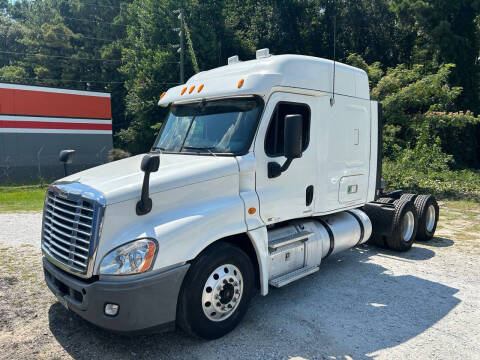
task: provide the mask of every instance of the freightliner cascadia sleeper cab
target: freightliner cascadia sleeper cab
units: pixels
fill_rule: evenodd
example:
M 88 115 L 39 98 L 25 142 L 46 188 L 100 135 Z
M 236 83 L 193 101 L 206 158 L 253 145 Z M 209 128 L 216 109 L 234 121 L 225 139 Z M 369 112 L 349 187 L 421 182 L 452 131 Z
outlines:
M 319 58 L 294 55 L 272 56 L 264 49 L 258 51 L 256 60 L 240 62 L 237 57 L 229 58 L 229 65 L 196 74 L 186 84 L 172 88 L 162 95 L 158 105 L 169 110 L 159 134 L 149 153 L 110 163 L 68 176 L 52 184 L 47 191 L 43 213 L 42 248 L 46 283 L 64 305 L 88 321 L 109 330 L 127 332 L 178 326 L 187 333 L 208 339 L 218 338 L 232 330 L 241 320 L 255 291 L 267 296 L 270 286 L 281 287 L 318 271 L 323 259 L 367 241 L 399 251 L 409 250 L 414 240 L 428 240 L 433 236 L 438 218 L 438 207 L 434 197 L 396 192 L 384 194 L 381 184 L 381 110 L 376 102 L 370 100 L 368 76 L 361 69 Z

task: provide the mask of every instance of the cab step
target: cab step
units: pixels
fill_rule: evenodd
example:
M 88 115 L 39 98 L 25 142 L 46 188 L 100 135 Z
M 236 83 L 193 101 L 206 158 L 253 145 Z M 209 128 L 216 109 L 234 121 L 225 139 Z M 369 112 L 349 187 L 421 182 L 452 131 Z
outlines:
M 294 281 L 314 273 L 318 271 L 320 267 L 316 266 L 308 266 L 301 268 L 292 272 L 282 275 L 271 280 L 269 282 L 270 285 L 278 288 L 286 285 Z
M 313 232 L 306 231 L 302 231 L 297 233 L 273 240 L 274 241 L 269 242 L 268 246 L 271 251 L 283 246 L 285 246 L 298 241 L 304 240 L 306 241 L 312 234 L 313 236 Z

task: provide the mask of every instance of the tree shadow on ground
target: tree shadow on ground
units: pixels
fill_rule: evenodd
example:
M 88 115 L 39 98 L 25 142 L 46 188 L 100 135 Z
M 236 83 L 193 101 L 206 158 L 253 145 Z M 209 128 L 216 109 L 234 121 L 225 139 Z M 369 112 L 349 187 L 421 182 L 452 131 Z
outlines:
M 49 308 L 49 319 L 50 329 L 58 342 L 74 359 L 104 359 L 143 358 L 180 359 L 186 358 L 207 359 L 217 358 L 228 359 L 285 359 L 291 356 L 300 356 L 304 358 L 343 358 L 347 355 L 357 358 L 368 358 L 376 351 L 398 345 L 422 333 L 447 315 L 461 301 L 454 296 L 457 289 L 411 275 L 394 276 L 386 267 L 370 262 L 371 256 L 376 254 L 400 261 L 403 266 L 410 266 L 404 262 L 426 261 L 436 255 L 433 250 L 418 246 L 406 253 L 397 253 L 364 245 L 328 258 L 317 273 L 280 289 L 272 289 L 267 297 L 258 296 L 254 298 L 245 318 L 235 330 L 221 339 L 209 342 L 190 338 L 179 331 L 168 333 L 126 337 L 104 331 L 90 324 L 57 303 Z M 450 239 L 439 239 L 448 245 Z

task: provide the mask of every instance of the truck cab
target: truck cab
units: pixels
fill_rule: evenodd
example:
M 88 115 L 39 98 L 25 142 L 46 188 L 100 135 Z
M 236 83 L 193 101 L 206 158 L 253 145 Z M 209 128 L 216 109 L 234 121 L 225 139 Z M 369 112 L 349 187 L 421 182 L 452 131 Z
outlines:
M 94 324 L 113 331 L 127 332 L 178 326 L 190 334 L 208 339 L 218 338 L 232 330 L 242 318 L 256 289 L 265 297 L 270 286 L 281 287 L 317 271 L 323 259 L 336 253 L 363 243 L 372 238 L 375 243 L 397 250 L 408 250 L 417 236 L 433 237 L 438 217 L 438 206 L 431 196 L 422 201 L 422 208 L 416 205 L 417 195 L 399 193 L 385 194 L 381 188 L 381 115 L 377 102 L 370 100 L 367 74 L 362 70 L 325 59 L 296 55 L 270 55 L 268 49 L 258 50 L 256 59 L 242 62 L 236 57 L 229 58 L 228 65 L 194 75 L 184 84 L 170 89 L 161 95 L 159 103 L 167 112 L 160 131 L 149 153 L 110 163 L 68 176 L 53 183 L 46 193 L 42 231 L 42 249 L 46 283 L 63 305 Z

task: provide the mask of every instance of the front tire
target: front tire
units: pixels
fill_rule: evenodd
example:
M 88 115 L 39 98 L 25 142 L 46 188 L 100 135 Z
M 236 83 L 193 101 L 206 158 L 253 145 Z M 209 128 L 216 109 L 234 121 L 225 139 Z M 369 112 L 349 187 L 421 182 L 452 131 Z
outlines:
M 247 254 L 239 248 L 229 244 L 220 242 L 209 247 L 196 258 L 191 265 L 182 285 L 177 308 L 177 324 L 182 330 L 191 335 L 209 340 L 218 338 L 223 336 L 235 328 L 241 320 L 245 314 L 252 296 L 254 287 L 254 273 L 253 266 Z

